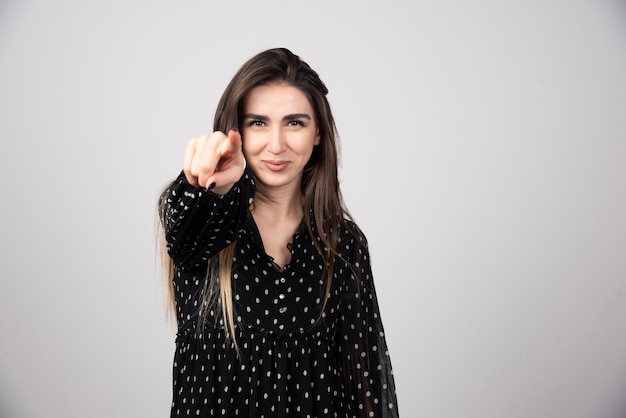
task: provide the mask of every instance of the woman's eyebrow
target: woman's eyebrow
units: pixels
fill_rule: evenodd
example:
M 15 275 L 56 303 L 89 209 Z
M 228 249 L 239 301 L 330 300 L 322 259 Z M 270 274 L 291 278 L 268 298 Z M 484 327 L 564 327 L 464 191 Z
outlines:
M 281 120 L 285 121 L 297 119 L 305 119 L 310 120 L 312 119 L 310 115 L 306 113 L 296 113 L 292 114 L 285 115 Z M 250 113 L 243 115 L 243 119 L 246 120 L 250 119 L 262 121 L 268 121 L 269 117 L 268 116 Z
M 261 115 L 249 113 L 244 115 L 244 120 L 249 119 L 251 119 L 265 121 L 269 120 L 269 117 Z
M 283 117 L 283 121 L 291 120 L 296 119 L 304 119 L 311 120 L 311 116 L 305 113 L 296 113 L 294 114 L 290 114 Z

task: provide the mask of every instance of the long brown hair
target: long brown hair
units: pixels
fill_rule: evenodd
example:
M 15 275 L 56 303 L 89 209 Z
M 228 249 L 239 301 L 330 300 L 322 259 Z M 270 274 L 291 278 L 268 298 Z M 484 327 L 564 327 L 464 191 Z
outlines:
M 240 123 L 244 98 L 254 87 L 277 83 L 285 83 L 297 88 L 307 97 L 314 111 L 315 121 L 319 131 L 320 143 L 314 147 L 313 152 L 303 171 L 302 185 L 304 220 L 316 248 L 325 261 L 326 287 L 324 301 L 320 311 L 321 316 L 330 293 L 337 246 L 340 231 L 346 228 L 351 231 L 350 216 L 343 202 L 338 179 L 338 137 L 335 123 L 327 97 L 328 90 L 315 71 L 295 54 L 284 48 L 276 48 L 261 52 L 249 59 L 237 72 L 226 88 L 217 106 L 213 127 L 214 131 L 226 132 L 234 128 L 242 130 Z M 231 271 L 235 242 L 210 260 L 199 311 L 199 331 L 203 328 L 207 313 L 217 304 L 221 305 L 222 318 L 227 335 L 231 337 L 236 348 L 233 305 L 231 297 Z M 173 292 L 173 270 L 170 257 L 164 254 L 164 268 L 168 282 L 170 306 L 174 307 Z M 257 182 L 257 196 L 264 199 L 263 186 Z

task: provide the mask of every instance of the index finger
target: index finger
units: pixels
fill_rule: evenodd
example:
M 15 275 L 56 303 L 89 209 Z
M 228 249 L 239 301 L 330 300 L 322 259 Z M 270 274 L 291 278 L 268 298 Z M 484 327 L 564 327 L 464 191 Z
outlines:
M 220 150 L 220 155 L 228 155 L 235 154 L 241 152 L 242 142 L 240 132 L 236 129 L 232 129 L 228 131 L 227 138 L 228 140 L 223 143 Z

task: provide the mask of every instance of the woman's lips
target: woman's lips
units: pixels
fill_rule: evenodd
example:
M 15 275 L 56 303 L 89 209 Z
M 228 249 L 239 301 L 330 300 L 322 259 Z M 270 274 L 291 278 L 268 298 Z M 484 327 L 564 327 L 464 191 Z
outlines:
M 285 169 L 289 165 L 289 161 L 277 160 L 262 160 L 263 164 L 269 169 L 272 171 L 281 171 Z

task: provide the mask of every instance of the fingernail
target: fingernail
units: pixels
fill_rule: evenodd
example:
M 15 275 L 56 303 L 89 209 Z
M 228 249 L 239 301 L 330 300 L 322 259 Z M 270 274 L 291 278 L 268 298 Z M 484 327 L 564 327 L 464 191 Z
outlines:
M 214 182 L 213 182 L 208 186 L 207 190 L 210 190 L 216 187 L 216 183 Z

